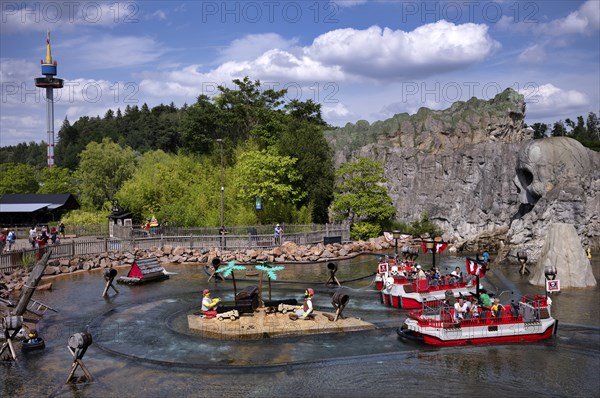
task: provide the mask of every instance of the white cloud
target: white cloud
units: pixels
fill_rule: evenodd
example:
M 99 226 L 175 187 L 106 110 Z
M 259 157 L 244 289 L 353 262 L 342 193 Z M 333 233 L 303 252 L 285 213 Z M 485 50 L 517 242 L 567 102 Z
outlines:
M 334 30 L 317 37 L 305 51 L 311 57 L 326 64 L 339 66 L 342 70 L 355 75 L 380 80 L 423 77 L 458 69 L 465 68 L 486 58 L 501 45 L 489 36 L 487 25 L 467 24 L 457 25 L 444 21 L 433 23 L 424 25 L 411 32 L 407 32 L 374 26 L 364 30 L 358 30 L 350 28 Z
M 564 90 L 549 83 L 539 86 L 531 86 L 518 91 L 525 96 L 527 107 L 527 116 L 537 118 L 551 117 L 556 119 L 564 115 L 572 117 L 571 112 L 589 106 L 589 100 L 586 94 L 575 90 Z
M 365 0 L 333 0 L 332 2 L 334 3 L 341 8 L 348 7 L 352 7 L 360 5 L 365 4 L 369 1 Z
M 548 22 L 536 23 L 532 21 L 527 21 L 515 22 L 513 17 L 503 16 L 495 26 L 502 30 L 513 32 L 527 32 L 554 37 L 558 37 L 566 35 L 587 35 L 596 32 L 600 29 L 600 7 L 597 0 L 588 0 L 579 7 L 579 9 L 572 12 L 564 18 L 555 19 Z
M 539 43 L 530 46 L 523 50 L 519 55 L 517 59 L 518 62 L 524 64 L 540 64 L 546 62 L 546 54 L 544 45 Z
M 287 50 L 294 48 L 299 40 L 295 39 L 287 40 L 275 33 L 266 33 L 264 34 L 253 34 L 247 35 L 239 39 L 233 40 L 229 46 L 220 51 L 220 62 L 235 61 L 249 61 L 258 57 L 270 49 Z
M 61 47 L 76 49 L 76 51 L 69 51 L 72 56 L 72 62 L 77 62 L 90 68 L 95 69 L 99 69 L 120 68 L 134 66 L 139 66 L 160 60 L 167 50 L 163 48 L 162 44 L 149 37 L 104 35 L 100 37 L 83 36 L 61 43 Z

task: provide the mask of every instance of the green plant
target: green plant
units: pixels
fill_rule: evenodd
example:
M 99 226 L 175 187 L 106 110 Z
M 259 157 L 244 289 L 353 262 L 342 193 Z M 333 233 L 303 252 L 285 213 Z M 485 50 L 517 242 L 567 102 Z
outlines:
M 380 236 L 382 231 L 380 226 L 376 223 L 363 222 L 359 222 L 352 225 L 350 234 L 351 240 L 366 240 Z
M 24 269 L 28 272 L 29 272 L 36 261 L 35 256 L 32 254 L 23 254 L 22 258 L 22 262 Z

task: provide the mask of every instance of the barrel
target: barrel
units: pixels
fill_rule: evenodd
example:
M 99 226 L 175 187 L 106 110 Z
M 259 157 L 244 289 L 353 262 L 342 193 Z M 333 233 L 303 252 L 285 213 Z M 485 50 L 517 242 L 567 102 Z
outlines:
M 215 270 L 217 270 L 219 267 L 221 263 L 221 260 L 219 258 L 215 257 L 212 261 L 212 264 Z
M 70 348 L 77 349 L 82 349 L 87 347 L 92 344 L 92 337 L 90 333 L 84 332 L 73 334 L 73 335 L 69 337 L 68 344 Z
M 333 304 L 336 304 L 340 306 L 346 306 L 349 301 L 349 296 L 346 294 L 338 292 L 335 292 L 332 299 Z
M 11 316 L 7 316 L 3 318 L 3 329 L 8 330 L 17 330 L 21 328 L 22 326 L 23 321 L 23 317 L 21 316 L 17 316 L 13 315 Z
M 329 270 L 334 272 L 337 271 L 337 265 L 335 263 L 331 262 L 330 261 L 327 265 L 327 267 Z
M 520 261 L 526 262 L 528 258 L 527 253 L 524 251 L 521 251 L 517 252 L 517 259 Z
M 112 280 L 117 274 L 117 270 L 114 268 L 106 268 L 104 272 L 104 278 L 107 280 Z

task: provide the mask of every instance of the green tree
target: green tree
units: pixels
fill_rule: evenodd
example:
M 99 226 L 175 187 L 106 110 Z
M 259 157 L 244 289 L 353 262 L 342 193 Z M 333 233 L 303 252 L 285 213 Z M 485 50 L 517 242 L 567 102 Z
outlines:
M 565 136 L 566 134 L 566 128 L 562 120 L 561 120 L 554 123 L 553 128 L 550 134 L 554 137 L 561 136 Z
M 353 223 L 363 221 L 380 224 L 385 221 L 389 220 L 395 216 L 395 209 L 384 185 L 387 181 L 384 177 L 383 165 L 378 161 L 359 156 L 356 161 L 343 164 L 336 172 L 337 179 L 332 208 L 336 220 L 348 220 Z
M 58 194 L 71 193 L 75 194 L 77 190 L 72 172 L 66 168 L 56 167 L 51 168 L 45 168 L 40 173 L 39 181 L 40 181 L 37 193 L 42 194 Z
M 36 175 L 36 171 L 34 167 L 28 164 L 20 163 L 4 163 L 0 165 L 0 195 L 11 193 L 29 194 L 36 193 L 38 186 Z
M 235 168 L 235 173 L 237 177 L 237 196 L 240 201 L 250 207 L 254 206 L 256 198 L 261 198 L 263 206 L 274 208 L 278 206 L 293 206 L 301 202 L 307 194 L 297 186 L 302 176 L 294 169 L 297 159 L 279 155 L 275 149 L 269 150 L 248 150 L 241 153 Z M 271 213 L 266 213 L 276 217 Z M 263 219 L 262 221 L 272 221 Z
M 121 187 L 132 175 L 135 168 L 135 159 L 132 148 L 123 148 L 108 138 L 104 138 L 101 143 L 92 142 L 87 145 L 85 150 L 81 154 L 81 159 L 78 170 L 76 172 L 76 177 L 79 181 L 80 195 L 79 195 L 83 205 L 88 206 L 94 209 L 100 209 L 107 202 L 112 202 L 115 198 L 116 193 Z
M 548 125 L 544 123 L 535 123 L 531 126 L 534 131 L 533 139 L 538 139 L 545 138 L 548 129 Z

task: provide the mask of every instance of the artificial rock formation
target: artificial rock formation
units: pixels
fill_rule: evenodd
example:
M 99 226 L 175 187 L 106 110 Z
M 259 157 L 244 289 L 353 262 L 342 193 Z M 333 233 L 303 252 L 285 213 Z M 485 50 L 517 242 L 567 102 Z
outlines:
M 389 194 L 397 211 L 397 219 L 409 221 L 419 219 L 422 212 L 426 212 L 429 218 L 446 231 L 444 238 L 455 242 L 458 247 L 467 250 L 497 250 L 501 241 L 505 240 L 511 217 L 515 214 L 518 202 L 513 180 L 518 151 L 522 143 L 532 139 L 532 131 L 524 127 L 525 98 L 510 88 L 489 101 L 473 98 L 469 101 L 456 103 L 446 110 L 436 111 L 422 108 L 414 115 L 401 114 L 383 122 L 377 122 L 371 125 L 364 121 L 345 128 L 347 135 L 357 135 L 357 141 L 373 135 L 372 143 L 357 147 L 351 143 L 339 132 L 329 133 L 328 138 L 335 151 L 337 164 L 351 160 L 352 156 L 359 155 L 378 160 L 383 163 Z
M 546 282 L 545 270 L 550 269 L 556 270 L 556 279 L 560 280 L 560 284 L 561 288 L 575 287 L 587 287 L 596 286 L 597 283 L 592 271 L 590 262 L 583 250 L 579 237 L 573 225 L 561 223 L 550 224 L 540 256 L 529 280 L 532 285 L 545 286 Z
M 510 226 L 508 233 L 506 251 L 503 255 L 515 255 L 519 251 L 526 251 L 530 260 L 534 262 L 542 255 L 541 250 L 551 225 L 555 223 L 565 223 L 573 225 L 580 239 L 578 251 L 583 252 L 586 247 L 597 245 L 600 237 L 600 154 L 583 147 L 578 141 L 565 137 L 553 137 L 529 142 L 523 146 L 519 152 L 515 179 L 520 201 L 519 208 Z
M 399 114 L 388 120 L 371 124 L 363 120 L 326 134 L 335 152 L 336 166 L 358 155 L 382 161 L 389 194 L 397 211 L 397 219 L 409 222 L 418 219 L 423 212 L 445 231 L 444 238 L 452 242 L 459 250 L 474 251 L 490 250 L 499 252 L 498 259 L 515 259 L 516 251 L 525 250 L 534 263 L 538 258 L 549 223 L 563 222 L 575 225 L 583 244 L 598 248 L 600 244 L 600 154 L 587 149 L 574 140 L 564 137 L 533 140 L 533 131 L 524 125 L 525 107 L 524 97 L 510 88 L 488 101 L 473 98 L 466 102 L 457 102 L 446 110 L 436 111 L 422 108 L 415 115 Z

